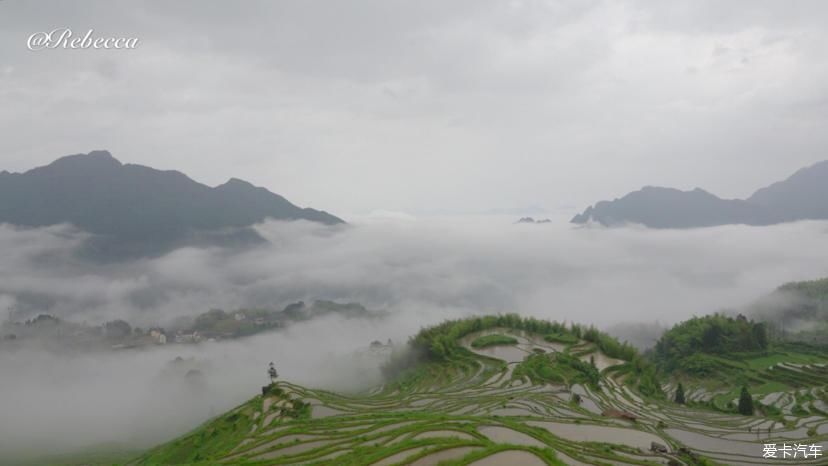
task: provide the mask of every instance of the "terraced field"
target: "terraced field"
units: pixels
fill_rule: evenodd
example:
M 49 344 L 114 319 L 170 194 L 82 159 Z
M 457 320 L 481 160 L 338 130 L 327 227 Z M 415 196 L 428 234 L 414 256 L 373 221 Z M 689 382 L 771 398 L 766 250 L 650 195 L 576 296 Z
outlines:
M 628 386 L 629 364 L 599 352 L 594 344 L 579 339 L 569 343 L 551 343 L 536 334 L 507 328 L 497 328 L 465 335 L 458 342 L 461 351 L 446 362 L 428 362 L 395 381 L 360 395 L 350 396 L 278 382 L 264 394 L 211 421 L 185 436 L 151 451 L 129 464 L 201 464 L 414 465 L 547 465 L 768 464 L 827 464 L 826 459 L 763 459 L 763 443 L 817 443 L 828 451 L 828 423 L 816 392 L 827 384 L 825 365 L 774 363 L 758 369 L 790 373 L 803 384 L 795 393 L 783 392 L 767 403 L 785 408 L 791 400 L 809 399 L 805 414 L 789 414 L 777 420 L 723 413 L 693 405 L 687 407 L 662 399 L 645 397 Z M 572 379 L 553 384 L 540 382 L 529 363 L 530 356 L 551 357 L 561 354 L 575 357 L 600 371 L 599 383 L 579 383 Z M 512 337 L 517 344 L 471 345 L 479 337 L 495 334 Z M 687 392 L 690 399 L 723 395 L 692 388 Z M 674 384 L 668 383 L 663 388 L 670 393 Z M 807 389 L 810 398 L 799 393 Z

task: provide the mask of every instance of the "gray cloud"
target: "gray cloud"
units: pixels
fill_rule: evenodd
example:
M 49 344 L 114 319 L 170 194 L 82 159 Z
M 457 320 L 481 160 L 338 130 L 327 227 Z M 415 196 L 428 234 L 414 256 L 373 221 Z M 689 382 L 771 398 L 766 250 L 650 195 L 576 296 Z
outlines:
M 19 171 L 66 154 L 106 147 L 126 161 L 182 170 L 199 180 L 216 185 L 230 176 L 243 177 L 306 204 L 345 214 L 380 208 L 422 211 L 467 210 L 533 205 L 580 207 L 649 184 L 705 188 L 727 197 L 740 197 L 825 156 L 826 76 L 825 42 L 828 7 L 822 2 L 799 2 L 794 6 L 771 2 L 531 2 L 244 2 L 90 2 L 70 7 L 59 2 L 33 5 L 18 0 L 0 3 L 0 49 L 2 53 L 0 121 L 8 134 L 0 144 L 0 165 Z M 29 33 L 60 26 L 141 37 L 141 47 L 132 51 L 55 50 L 32 53 L 24 47 Z

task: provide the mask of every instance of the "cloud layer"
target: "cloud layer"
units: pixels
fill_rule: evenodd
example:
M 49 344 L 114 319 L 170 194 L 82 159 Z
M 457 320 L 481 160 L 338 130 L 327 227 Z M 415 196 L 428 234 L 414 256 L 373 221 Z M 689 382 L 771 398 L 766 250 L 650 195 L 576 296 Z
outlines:
M 63 226 L 29 231 L 0 227 L 0 293 L 4 305 L 34 313 L 47 310 L 68 319 L 95 322 L 120 316 L 143 326 L 219 307 L 230 309 L 246 306 L 281 307 L 294 300 L 328 299 L 361 302 L 370 308 L 390 311 L 390 317 L 374 322 L 323 319 L 293 326 L 289 330 L 242 340 L 194 347 L 174 346 L 152 350 L 58 355 L 32 346 L 0 353 L 0 411 L 7 413 L 0 420 L 0 450 L 19 452 L 46 442 L 57 451 L 113 441 L 144 446 L 167 439 L 255 394 L 265 380 L 264 369 L 272 359 L 285 379 L 309 385 L 354 390 L 379 381 L 378 360 L 354 358 L 352 353 L 375 339 L 403 341 L 422 326 L 460 315 L 513 311 L 550 319 L 594 323 L 604 328 L 620 322 L 673 322 L 726 307 L 741 307 L 786 281 L 826 276 L 828 223 L 809 222 L 757 228 L 735 226 L 684 231 L 574 228 L 562 222 L 539 225 L 512 224 L 513 219 L 501 217 L 416 218 L 385 213 L 337 230 L 306 223 L 270 223 L 257 227 L 271 244 L 247 251 L 183 249 L 157 259 L 117 265 L 98 266 L 72 260 L 71 252 L 83 236 Z M 205 373 L 206 386 L 195 392 L 167 364 L 177 356 L 196 358 L 193 364 Z
M 0 272 L 0 296 L 19 318 L 47 311 L 66 318 L 96 322 L 122 317 L 138 325 L 168 324 L 176 317 L 198 314 L 212 308 L 264 307 L 278 309 L 298 300 L 329 299 L 361 302 L 369 308 L 414 313 L 421 309 L 443 309 L 464 312 L 505 312 L 514 310 L 553 319 L 614 323 L 618 321 L 660 319 L 667 322 L 724 307 L 739 306 L 782 283 L 825 275 L 822 248 L 826 227 L 822 222 L 806 222 L 763 228 L 736 226 L 680 231 L 574 228 L 562 222 L 540 225 L 513 225 L 507 217 L 450 217 L 418 219 L 387 215 L 357 219 L 355 225 L 332 229 L 304 222 L 260 224 L 258 230 L 271 244 L 243 251 L 185 248 L 156 259 L 117 264 L 96 265 L 73 259 L 72 252 L 84 236 L 66 227 L 29 230 L 0 227 L 0 248 L 4 255 Z M 619 307 L 625 310 L 623 316 L 611 312 Z

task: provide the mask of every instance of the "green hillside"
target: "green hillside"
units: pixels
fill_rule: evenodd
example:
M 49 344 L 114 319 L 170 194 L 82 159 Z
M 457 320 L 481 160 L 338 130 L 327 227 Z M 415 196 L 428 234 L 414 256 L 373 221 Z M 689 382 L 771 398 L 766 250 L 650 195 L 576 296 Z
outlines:
M 630 347 L 594 329 L 523 318 L 512 314 L 450 321 L 423 330 L 410 340 L 408 351 L 396 353 L 385 369 L 390 382 L 361 395 L 347 395 L 312 389 L 281 381 L 263 389 L 263 394 L 206 423 L 185 436 L 158 447 L 129 463 L 135 465 L 176 464 L 239 464 L 262 465 L 303 464 L 368 465 L 553 465 L 762 464 L 762 442 L 805 441 L 828 445 L 828 418 L 814 415 L 824 403 L 826 381 L 825 358 L 819 354 L 796 353 L 797 365 L 787 363 L 786 354 L 773 353 L 741 362 L 752 371 L 791 371 L 797 381 L 775 386 L 781 397 L 803 400 L 802 411 L 770 417 L 762 410 L 752 417 L 716 410 L 715 406 L 700 399 L 701 379 L 683 378 L 688 404 L 674 403 L 672 393 L 678 379 L 668 372 L 657 372 L 656 365 Z M 766 382 L 748 380 L 751 393 Z M 481 339 L 502 344 L 472 345 Z M 797 464 L 819 464 L 815 458 Z
M 752 314 L 768 324 L 769 333 L 776 339 L 792 342 L 797 342 L 824 345 L 828 345 L 828 278 L 821 279 L 786 283 L 753 304 L 749 310 Z
M 727 413 L 738 413 L 738 399 L 742 387 L 748 387 L 758 413 L 767 419 L 789 427 L 799 425 L 799 418 L 828 415 L 828 366 L 828 349 L 821 346 L 769 338 L 766 323 L 751 321 L 740 315 L 736 318 L 715 314 L 691 319 L 675 326 L 664 334 L 654 347 L 653 358 L 669 383 L 664 389 L 673 394 L 679 380 L 689 392 L 688 405 L 707 408 Z

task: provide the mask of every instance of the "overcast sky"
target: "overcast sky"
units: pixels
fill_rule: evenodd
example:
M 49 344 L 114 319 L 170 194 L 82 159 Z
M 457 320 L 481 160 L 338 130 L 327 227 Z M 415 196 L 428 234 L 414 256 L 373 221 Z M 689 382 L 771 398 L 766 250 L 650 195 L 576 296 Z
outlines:
M 181 171 L 212 186 L 237 176 L 280 193 L 294 201 L 344 215 L 382 209 L 414 212 L 469 211 L 528 206 L 574 210 L 652 183 L 687 189 L 700 186 L 724 197 L 742 197 L 811 163 L 828 158 L 828 52 L 828 2 L 814 1 L 659 1 L 637 2 L 430 1 L 118 2 L 32 2 L 0 0 L 0 169 L 22 171 L 67 154 L 107 148 L 122 161 Z M 137 37 L 141 41 L 135 50 L 27 50 L 29 35 L 65 26 L 81 36 L 92 27 L 95 37 Z

